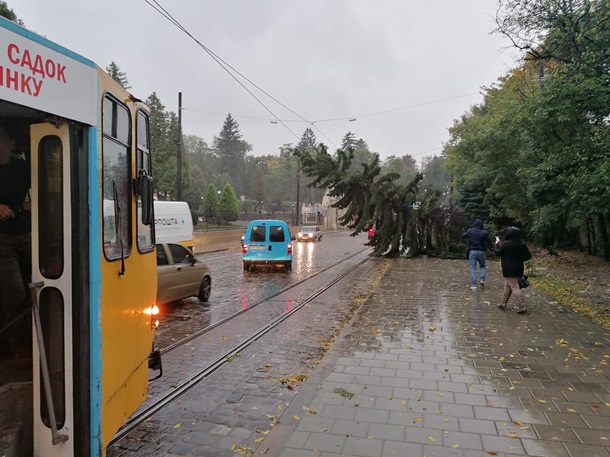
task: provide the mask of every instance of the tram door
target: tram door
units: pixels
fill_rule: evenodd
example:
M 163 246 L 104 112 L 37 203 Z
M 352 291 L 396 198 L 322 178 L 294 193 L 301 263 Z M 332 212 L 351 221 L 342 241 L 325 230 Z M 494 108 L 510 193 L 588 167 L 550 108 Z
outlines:
M 72 230 L 71 181 L 69 127 L 65 122 L 60 126 L 49 124 L 34 124 L 30 126 L 32 175 L 32 247 L 33 355 L 33 423 L 34 457 L 71 457 L 75 454 L 74 429 L 73 342 L 72 311 Z

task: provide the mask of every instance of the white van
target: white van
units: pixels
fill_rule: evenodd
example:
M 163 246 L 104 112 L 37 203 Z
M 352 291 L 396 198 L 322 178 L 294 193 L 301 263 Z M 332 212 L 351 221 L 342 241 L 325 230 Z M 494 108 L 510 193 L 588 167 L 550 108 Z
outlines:
M 167 243 L 178 243 L 193 250 L 193 223 L 190 209 L 187 202 L 169 201 L 154 201 L 154 212 L 156 244 Z

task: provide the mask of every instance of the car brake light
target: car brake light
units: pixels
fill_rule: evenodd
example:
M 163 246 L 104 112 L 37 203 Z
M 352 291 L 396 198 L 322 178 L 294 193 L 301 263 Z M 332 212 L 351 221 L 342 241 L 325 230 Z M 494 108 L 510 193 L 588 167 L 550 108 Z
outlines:
M 292 254 L 292 245 L 291 243 L 287 245 L 287 252 L 288 254 Z
M 242 254 L 247 254 L 248 250 L 248 244 L 244 244 L 246 243 L 242 244 Z

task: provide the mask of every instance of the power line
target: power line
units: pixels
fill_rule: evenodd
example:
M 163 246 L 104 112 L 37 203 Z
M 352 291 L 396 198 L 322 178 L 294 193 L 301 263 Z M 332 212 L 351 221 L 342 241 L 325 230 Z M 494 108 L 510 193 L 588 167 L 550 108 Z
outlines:
M 355 120 L 359 118 L 368 117 L 412 108 L 422 106 L 438 103 L 445 101 L 469 96 L 474 95 L 480 92 L 471 92 L 471 93 L 440 99 L 395 108 L 368 113 L 363 114 L 344 117 L 323 119 L 312 121 L 315 123 L 336 121 L 349 120 Z
M 438 103 L 445 101 L 469 96 L 477 94 L 479 92 L 472 92 L 470 93 L 423 102 L 415 104 L 368 113 L 358 115 L 334 118 L 329 118 L 310 121 L 308 120 L 286 119 L 282 119 L 283 122 L 292 123 L 296 123 L 305 122 L 309 124 L 322 123 L 320 122 L 342 121 L 346 120 L 353 121 L 363 117 L 368 117 L 406 109 Z M 260 117 L 236 114 L 235 117 L 239 117 L 265 121 L 268 122 L 272 119 Z M 192 111 L 211 114 L 225 115 L 225 113 L 207 111 L 189 108 L 182 108 Z
M 245 115 L 240 114 L 232 113 L 232 117 L 257 120 L 268 122 L 278 122 L 274 119 L 272 119 L 255 116 Z M 196 108 L 183 108 L 181 109 L 188 111 L 197 112 L 207 114 L 226 116 L 227 113 L 195 109 Z M 310 122 L 300 120 L 290 119 L 282 119 L 283 122 L 290 123 L 301 123 L 305 122 L 309 123 Z
M 245 90 L 262 106 L 296 138 L 300 138 L 284 123 L 279 119 L 273 111 L 269 108 L 232 73 L 227 68 L 227 66 L 231 67 L 213 53 L 213 52 L 197 39 L 185 28 L 166 10 L 155 0 L 151 0 L 155 5 L 152 4 L 150 0 L 146 0 L 144 1 L 152 7 L 164 17 L 167 19 L 180 30 L 182 31 L 200 46 L 215 61 Z
M 174 25 L 193 40 L 237 82 L 260 104 L 271 114 L 276 121 L 280 123 L 298 140 L 301 139 L 281 119 L 257 97 L 232 73 L 227 68 L 227 67 L 244 79 L 264 94 L 296 116 L 313 126 L 325 139 L 335 147 L 334 143 L 319 129 L 311 122 L 294 111 L 261 88 L 225 61 L 197 39 L 170 14 L 166 9 L 161 6 L 157 0 L 152 0 L 153 5 L 150 0 L 145 0 L 145 2 L 167 19 Z
M 317 123 L 346 120 L 353 121 L 359 118 L 368 117 L 427 105 L 478 94 L 480 92 L 473 92 L 466 94 L 450 97 L 394 108 L 352 116 L 314 120 L 312 121 L 305 118 L 274 97 L 256 84 L 216 54 L 196 38 L 156 0 L 146 0 L 144 1 L 194 41 L 245 90 L 262 106 L 273 116 L 272 124 L 278 122 L 298 140 L 300 140 L 299 136 L 286 125 L 286 123 L 295 122 L 304 122 L 309 124 L 329 142 L 332 146 L 337 147 L 315 124 Z M 235 76 L 229 69 L 230 69 L 265 95 L 302 120 L 287 120 L 281 119 Z M 264 120 L 269 121 L 269 119 L 260 118 L 243 115 L 239 117 Z M 436 148 L 417 154 L 418 155 L 437 150 L 443 148 Z M 189 109 L 192 111 L 206 112 L 201 110 Z M 225 114 L 223 113 L 207 112 L 211 114 Z

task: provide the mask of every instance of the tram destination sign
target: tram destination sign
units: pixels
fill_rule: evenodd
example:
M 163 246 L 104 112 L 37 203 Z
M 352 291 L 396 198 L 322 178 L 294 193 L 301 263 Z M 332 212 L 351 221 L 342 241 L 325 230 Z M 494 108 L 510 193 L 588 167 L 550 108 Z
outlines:
M 36 109 L 52 114 L 93 125 L 97 125 L 97 69 L 92 62 L 70 51 L 24 29 L 2 21 L 0 25 L 0 99 Z

